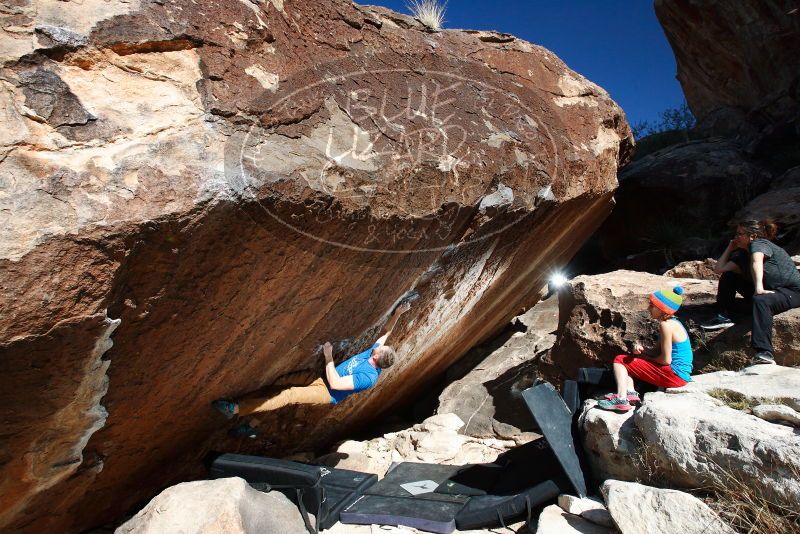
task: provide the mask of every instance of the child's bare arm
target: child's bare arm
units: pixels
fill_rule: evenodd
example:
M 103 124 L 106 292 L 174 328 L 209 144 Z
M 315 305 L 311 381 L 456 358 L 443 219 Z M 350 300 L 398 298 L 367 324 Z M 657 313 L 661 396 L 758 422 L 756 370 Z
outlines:
M 660 324 L 660 338 L 658 347 L 656 347 L 657 353 L 655 354 L 646 355 L 642 354 L 640 357 L 647 359 L 661 365 L 667 365 L 671 364 L 672 346 L 672 340 L 673 334 L 670 328 L 670 324 L 666 321 L 662 321 Z

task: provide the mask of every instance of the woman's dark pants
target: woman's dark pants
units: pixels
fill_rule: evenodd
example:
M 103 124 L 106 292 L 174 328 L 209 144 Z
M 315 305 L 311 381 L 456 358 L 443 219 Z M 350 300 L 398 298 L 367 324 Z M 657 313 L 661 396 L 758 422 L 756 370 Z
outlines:
M 717 303 L 718 312 L 728 317 L 733 313 L 750 313 L 751 309 L 751 302 L 754 291 L 754 286 L 752 280 L 742 275 L 732 271 L 726 271 L 721 275 L 718 286 Z M 743 299 L 737 301 L 736 296 L 737 293 L 741 294 Z
M 790 309 L 800 307 L 800 293 L 786 288 L 779 288 L 772 293 L 760 295 L 754 295 L 754 285 L 749 278 L 731 271 L 727 271 L 721 275 L 718 286 L 717 303 L 718 312 L 728 316 L 732 313 L 746 313 L 752 310 L 753 321 L 751 343 L 754 350 L 773 352 L 772 337 L 773 319 L 774 315 L 784 312 Z M 743 299 L 736 299 L 736 293 L 742 294 Z
M 800 292 L 785 288 L 778 288 L 772 293 L 757 295 L 753 295 L 753 322 L 751 344 L 756 351 L 766 351 L 773 352 L 772 340 L 773 316 L 793 308 L 800 307 Z

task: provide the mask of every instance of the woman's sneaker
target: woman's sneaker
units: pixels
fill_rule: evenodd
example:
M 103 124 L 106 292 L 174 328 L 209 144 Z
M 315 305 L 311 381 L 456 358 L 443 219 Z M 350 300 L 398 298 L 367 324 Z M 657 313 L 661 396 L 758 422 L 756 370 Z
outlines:
M 640 403 L 640 397 L 639 393 L 634 390 L 629 390 L 627 393 L 627 400 L 631 405 Z M 617 396 L 613 393 L 610 393 L 602 397 L 606 400 L 611 400 Z
M 235 417 L 236 413 L 236 403 L 234 402 L 222 399 L 219 399 L 212 402 L 212 407 L 221 413 L 225 418 L 230 420 Z
M 610 399 L 603 399 L 598 402 L 597 406 L 602 409 L 611 411 L 615 411 L 623 413 L 629 411 L 632 407 L 628 400 L 621 398 L 615 395 Z
M 753 357 L 752 362 L 754 364 L 772 364 L 772 365 L 776 364 L 774 357 L 772 353 L 768 351 L 757 351 Z
M 734 325 L 734 323 L 731 319 L 726 316 L 722 314 L 718 314 L 715 318 L 699 326 L 704 330 L 710 331 L 723 329 L 728 328 Z

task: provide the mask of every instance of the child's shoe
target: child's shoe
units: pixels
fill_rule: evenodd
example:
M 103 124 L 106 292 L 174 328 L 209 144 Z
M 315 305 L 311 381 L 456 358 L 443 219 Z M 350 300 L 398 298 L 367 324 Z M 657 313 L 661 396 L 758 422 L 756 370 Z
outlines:
M 629 390 L 627 393 L 627 398 L 628 402 L 632 405 L 640 403 L 640 394 L 634 390 Z M 604 396 L 604 400 L 610 400 L 617 396 L 613 392 L 608 394 Z
M 613 395 L 613 397 L 609 399 L 603 399 L 598 402 L 597 406 L 601 409 L 612 411 L 616 411 L 622 413 L 629 411 L 632 407 L 627 398 L 621 398 L 617 395 Z

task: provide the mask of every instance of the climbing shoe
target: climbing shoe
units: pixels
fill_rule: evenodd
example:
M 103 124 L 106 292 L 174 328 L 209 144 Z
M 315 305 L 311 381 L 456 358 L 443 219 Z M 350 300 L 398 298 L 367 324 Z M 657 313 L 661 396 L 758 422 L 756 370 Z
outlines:
M 613 397 L 609 399 L 603 399 L 598 402 L 597 406 L 601 409 L 612 411 L 615 411 L 623 413 L 629 411 L 632 407 L 628 400 L 621 398 L 614 394 Z
M 243 437 L 254 438 L 258 435 L 255 429 L 246 423 L 244 423 L 233 428 L 228 432 L 229 436 L 234 437 Z
M 222 399 L 219 399 L 212 402 L 212 407 L 221 413 L 227 419 L 231 419 L 236 416 L 236 403 L 231 401 Z
M 718 314 L 715 318 L 701 325 L 701 329 L 709 331 L 719 330 L 731 327 L 735 324 L 731 319 L 726 316 L 722 314 Z
M 752 361 L 752 364 L 756 365 L 757 364 L 776 364 L 774 357 L 772 353 L 768 351 L 759 351 L 754 354 Z
M 640 403 L 640 397 L 639 393 L 634 390 L 629 390 L 627 393 L 627 399 L 630 404 L 636 404 Z M 602 397 L 606 400 L 611 400 L 617 396 L 616 394 L 610 393 Z

